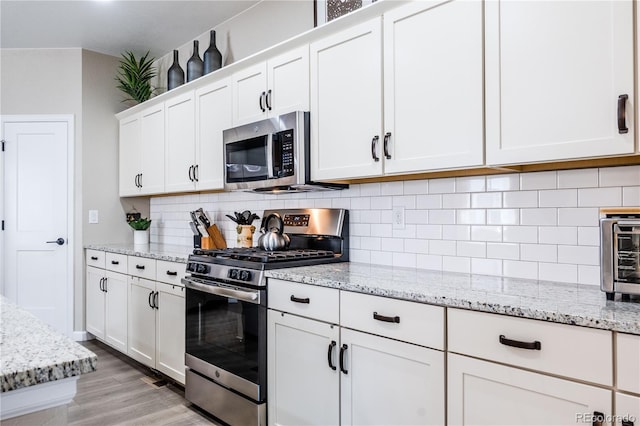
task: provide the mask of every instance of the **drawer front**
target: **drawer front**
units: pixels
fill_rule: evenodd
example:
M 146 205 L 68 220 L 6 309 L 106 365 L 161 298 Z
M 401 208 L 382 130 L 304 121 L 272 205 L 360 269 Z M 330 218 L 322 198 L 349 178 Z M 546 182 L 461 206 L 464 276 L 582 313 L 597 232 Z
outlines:
M 128 272 L 127 264 L 128 258 L 127 260 L 127 255 L 111 253 L 107 252 L 106 255 L 106 269 L 117 272 L 125 274 Z
M 622 390 L 635 393 L 640 394 L 640 336 L 620 333 L 617 333 L 617 387 Z
M 96 250 L 87 249 L 85 254 L 86 260 L 86 265 L 104 269 L 105 267 L 105 252 Z
M 156 260 L 152 259 L 134 256 L 128 256 L 128 271 L 129 275 L 136 276 L 152 280 L 156 280 Z
M 340 310 L 341 326 L 420 345 L 444 351 L 445 320 L 445 309 L 441 307 L 383 297 L 344 291 L 340 291 Z
M 531 369 L 584 380 L 609 386 L 613 383 L 612 333 L 607 331 L 493 314 L 456 309 L 448 309 L 448 347 L 449 351 Z
M 183 286 L 181 280 L 186 274 L 186 264 L 177 262 L 164 261 L 160 260 L 156 260 L 156 280 L 166 283 L 171 284 Z
M 315 286 L 275 279 L 268 279 L 268 292 L 269 308 L 331 323 L 338 324 L 339 320 L 339 291 L 335 289 Z

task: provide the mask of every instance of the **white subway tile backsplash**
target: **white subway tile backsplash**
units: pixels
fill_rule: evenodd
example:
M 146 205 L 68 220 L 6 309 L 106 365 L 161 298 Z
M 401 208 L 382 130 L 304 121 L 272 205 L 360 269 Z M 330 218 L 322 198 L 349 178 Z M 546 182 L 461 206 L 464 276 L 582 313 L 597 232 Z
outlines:
M 187 245 L 192 244 L 192 234 L 188 227 L 189 211 L 202 207 L 221 230 L 230 247 L 236 247 L 235 226 L 224 215 L 247 209 L 259 213 L 268 208 L 313 207 L 339 207 L 350 209 L 351 261 L 369 263 L 533 279 L 555 280 L 592 285 L 599 285 L 599 207 L 640 206 L 640 166 L 626 166 L 532 173 L 518 173 L 423 180 L 352 184 L 348 190 L 274 195 L 229 192 L 225 193 L 176 195 L 150 198 L 151 241 L 157 243 Z M 392 226 L 392 209 L 395 205 L 405 207 L 405 230 L 394 230 Z
M 539 191 L 539 207 L 577 207 L 578 199 L 577 190 L 573 189 L 564 189 L 560 190 L 545 190 Z
M 623 206 L 627 207 L 636 206 L 640 206 L 640 186 L 633 187 L 627 187 L 623 188 Z
M 486 177 L 486 190 L 490 192 L 497 191 L 515 191 L 519 190 L 519 174 L 507 174 L 505 175 L 494 175 Z
M 539 242 L 542 244 L 554 244 L 573 245 L 577 244 L 577 227 L 550 227 L 539 227 L 538 231 L 539 233 Z
M 557 171 L 547 171 L 545 172 L 524 173 L 520 174 L 520 188 L 523 190 L 554 189 L 558 188 L 557 187 Z
M 542 226 L 547 225 L 551 226 L 556 225 L 557 221 L 557 209 L 553 208 L 540 208 L 536 209 L 521 209 L 520 214 L 521 214 L 520 221 L 521 225 L 540 225 Z
M 539 263 L 538 270 L 539 268 L 538 277 L 540 280 L 573 283 L 577 282 L 577 265 L 550 263 Z
M 599 226 L 599 208 L 558 208 L 558 226 Z
M 487 243 L 487 257 L 490 258 L 503 259 L 516 260 L 520 260 L 520 245 L 513 243 Z
M 599 169 L 599 187 L 622 186 L 632 186 L 640 184 L 640 165 L 635 165 L 631 166 L 627 166 L 604 168 Z
M 456 192 L 484 192 L 486 189 L 486 183 L 485 176 L 472 176 L 468 177 L 460 177 L 456 178 L 455 184 L 455 188 Z
M 512 192 L 503 192 L 503 207 L 508 208 L 527 208 L 538 207 L 538 191 L 514 191 Z
M 538 228 L 533 226 L 503 226 L 503 242 L 520 243 L 538 243 Z
M 558 188 L 579 188 L 598 187 L 598 169 L 578 169 L 576 170 L 561 170 L 557 172 L 558 176 Z
M 448 208 L 471 208 L 471 201 L 470 194 L 466 193 L 462 193 L 460 194 L 442 194 L 442 207 L 447 209 Z
M 471 195 L 471 208 L 498 208 L 502 207 L 502 193 L 475 193 Z
M 599 265 L 600 255 L 599 247 L 585 246 L 558 246 L 558 263 L 564 263 L 588 265 Z
M 611 188 L 596 188 L 582 189 L 578 190 L 578 207 L 603 207 L 618 206 L 622 205 L 622 188 L 618 187 L 613 187 Z
M 456 223 L 461 224 L 477 224 L 481 225 L 486 224 L 486 211 L 483 209 L 474 209 L 470 210 L 458 210 L 456 213 Z
M 455 192 L 455 178 L 443 178 L 439 179 L 434 179 L 429 181 L 429 193 L 434 194 L 451 193 Z

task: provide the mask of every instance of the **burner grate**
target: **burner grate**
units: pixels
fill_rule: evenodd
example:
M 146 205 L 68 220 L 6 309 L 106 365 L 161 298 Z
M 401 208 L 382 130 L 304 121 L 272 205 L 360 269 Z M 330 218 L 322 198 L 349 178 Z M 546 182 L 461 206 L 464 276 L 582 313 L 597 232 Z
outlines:
M 334 254 L 332 251 L 304 249 L 276 251 L 268 251 L 256 248 L 231 248 L 227 249 L 220 249 L 212 250 L 194 249 L 194 255 L 210 256 L 213 259 L 232 259 L 262 263 L 272 263 L 276 262 L 323 258 L 333 258 Z

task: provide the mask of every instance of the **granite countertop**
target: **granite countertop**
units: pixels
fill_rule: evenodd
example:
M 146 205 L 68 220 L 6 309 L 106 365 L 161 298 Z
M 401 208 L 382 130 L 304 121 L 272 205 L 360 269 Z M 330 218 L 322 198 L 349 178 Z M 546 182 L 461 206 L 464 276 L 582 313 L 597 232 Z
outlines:
M 4 297 L 0 295 L 0 321 L 2 325 L 0 329 L 0 379 L 1 391 L 5 392 L 88 373 L 96 370 L 97 358 L 95 354 L 54 329 L 40 320 L 30 313 L 16 306 Z
M 85 248 L 95 250 L 154 259 L 183 263 L 187 263 L 188 255 L 193 252 L 193 246 L 183 246 L 160 244 L 153 243 L 146 245 L 122 244 L 96 244 L 86 245 Z
M 640 299 L 636 298 L 629 302 L 607 301 L 604 293 L 596 286 L 497 277 L 363 264 L 351 262 L 272 270 L 266 272 L 269 277 L 344 290 L 450 307 L 467 309 L 554 322 L 622 332 L 640 335 Z

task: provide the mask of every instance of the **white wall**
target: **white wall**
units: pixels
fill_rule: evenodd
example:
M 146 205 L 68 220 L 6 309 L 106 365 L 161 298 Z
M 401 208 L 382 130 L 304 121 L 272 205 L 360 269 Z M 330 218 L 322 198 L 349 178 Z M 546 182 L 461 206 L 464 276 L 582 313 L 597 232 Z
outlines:
M 285 195 L 269 195 L 246 193 L 203 194 L 156 198 L 151 198 L 151 242 L 189 245 L 192 241 L 188 211 L 203 207 L 222 230 L 230 247 L 236 247 L 235 224 L 224 215 L 247 209 L 261 214 L 266 208 L 326 207 L 350 209 L 351 261 L 394 266 L 599 285 L 599 207 L 640 206 L 640 166 L 628 166 L 560 171 L 360 184 L 343 191 Z M 392 209 L 397 206 L 405 207 L 406 229 L 392 229 Z
M 216 32 L 216 45 L 223 55 L 223 66 L 230 64 L 309 30 L 313 29 L 314 2 L 307 0 L 303 1 L 283 0 L 263 0 L 251 8 L 213 28 Z M 166 55 L 157 59 L 158 76 L 153 86 L 161 88 L 160 93 L 166 92 L 166 82 L 167 72 L 173 61 L 173 54 L 170 50 Z M 181 46 L 172 47 L 179 50 L 179 62 L 186 74 L 186 65 L 193 52 L 193 40 L 188 40 Z M 208 31 L 194 38 L 199 41 L 199 52 L 201 59 L 205 50 L 209 47 L 210 35 Z

